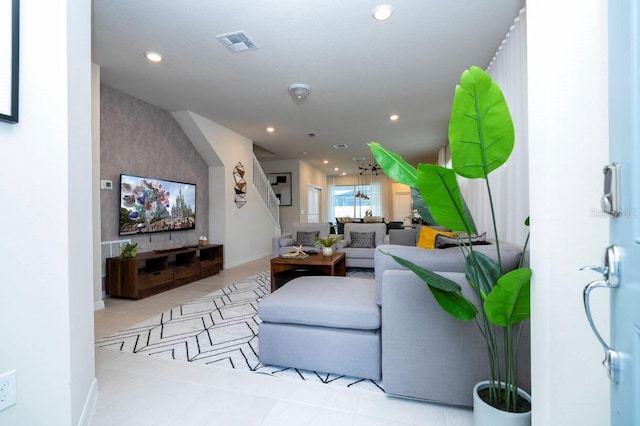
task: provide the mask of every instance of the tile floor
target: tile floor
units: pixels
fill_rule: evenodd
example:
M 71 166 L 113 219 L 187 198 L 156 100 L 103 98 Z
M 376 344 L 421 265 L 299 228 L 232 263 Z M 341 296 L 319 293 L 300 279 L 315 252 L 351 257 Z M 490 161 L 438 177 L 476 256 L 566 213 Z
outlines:
M 241 426 L 263 425 L 276 426 L 302 425 L 399 426 L 417 425 L 440 426 L 468 426 L 472 424 L 471 410 L 396 398 L 370 392 L 271 377 L 249 372 L 177 361 L 149 359 L 141 356 L 96 349 L 96 374 L 99 384 L 99 395 L 91 422 L 93 426 L 114 425 L 171 425 L 188 426 L 192 425 Z M 95 312 L 95 336 L 99 338 L 135 324 L 176 305 L 212 292 L 235 280 L 239 280 L 269 268 L 268 257 L 236 267 L 224 270 L 218 275 L 160 294 L 138 301 L 106 298 L 104 310 Z

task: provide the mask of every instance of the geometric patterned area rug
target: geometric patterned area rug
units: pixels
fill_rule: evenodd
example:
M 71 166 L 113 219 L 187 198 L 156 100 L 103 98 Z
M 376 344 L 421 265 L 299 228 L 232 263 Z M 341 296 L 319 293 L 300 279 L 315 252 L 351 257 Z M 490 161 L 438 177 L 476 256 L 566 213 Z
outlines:
M 125 352 L 157 358 L 178 360 L 250 371 L 284 378 L 329 384 L 378 392 L 384 392 L 381 382 L 372 380 L 320 372 L 266 365 L 259 362 L 258 327 L 261 321 L 257 314 L 258 302 L 270 294 L 270 272 L 266 271 L 174 308 L 127 329 L 98 340 L 96 344 L 99 349 Z M 356 277 L 373 278 L 372 270 L 349 268 L 347 275 Z

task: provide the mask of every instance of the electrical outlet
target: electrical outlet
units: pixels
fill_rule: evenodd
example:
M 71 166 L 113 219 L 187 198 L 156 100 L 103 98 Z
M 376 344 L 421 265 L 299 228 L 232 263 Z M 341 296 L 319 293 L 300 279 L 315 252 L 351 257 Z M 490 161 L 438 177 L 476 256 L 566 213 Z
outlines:
M 3 410 L 15 404 L 16 404 L 16 370 L 12 370 L 1 375 L 0 376 L 0 410 Z

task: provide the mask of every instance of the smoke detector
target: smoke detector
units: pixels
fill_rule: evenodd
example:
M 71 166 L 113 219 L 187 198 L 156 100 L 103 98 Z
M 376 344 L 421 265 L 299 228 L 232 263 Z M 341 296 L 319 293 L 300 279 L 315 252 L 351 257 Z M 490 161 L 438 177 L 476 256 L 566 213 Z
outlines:
M 216 36 L 219 41 L 233 53 L 239 53 L 245 51 L 258 49 L 258 47 L 249 37 L 245 31 L 237 31 L 235 32 L 229 33 Z
M 292 98 L 296 103 L 301 103 L 309 95 L 311 91 L 311 87 L 309 85 L 301 83 L 295 83 L 297 84 L 292 84 L 287 88 Z

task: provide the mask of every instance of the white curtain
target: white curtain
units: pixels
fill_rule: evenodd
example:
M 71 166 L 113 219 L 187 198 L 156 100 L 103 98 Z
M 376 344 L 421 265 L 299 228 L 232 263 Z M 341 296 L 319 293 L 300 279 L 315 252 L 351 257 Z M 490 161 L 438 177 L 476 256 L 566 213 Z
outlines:
M 377 176 L 371 173 L 371 193 L 370 200 L 372 212 L 373 216 L 384 216 L 384 211 L 383 207 L 382 198 L 381 186 Z
M 525 9 L 522 9 L 517 17 L 488 67 L 487 71 L 502 89 L 513 119 L 515 131 L 515 144 L 514 149 L 507 163 L 491 174 L 489 178 L 490 182 L 500 240 L 520 244 L 524 243 L 528 230 L 524 222 L 529 213 L 528 133 L 527 124 L 527 73 L 526 20 Z M 487 191 L 483 180 L 474 180 L 460 179 L 461 190 L 468 204 L 480 233 L 486 231 L 489 238 L 494 238 Z
M 334 216 L 335 208 L 335 176 L 327 175 L 326 181 L 327 185 L 327 189 L 326 193 L 327 201 L 325 204 L 326 207 L 325 216 L 328 222 L 331 222 L 335 224 L 335 214 Z

